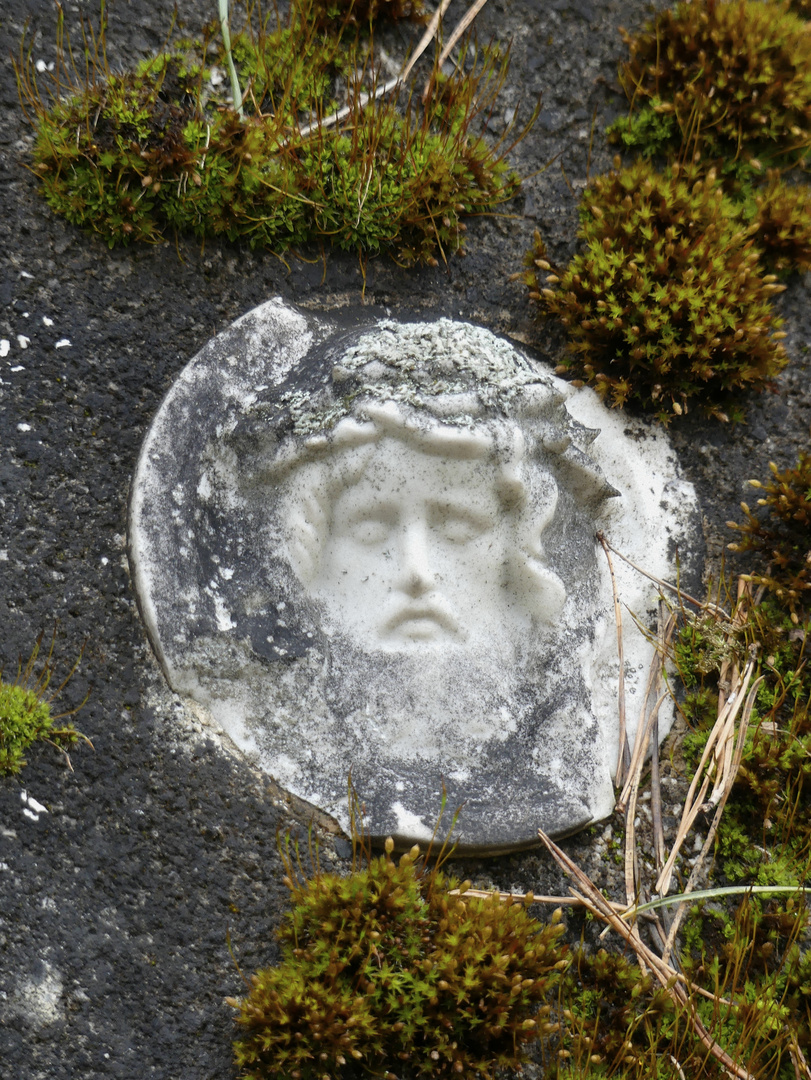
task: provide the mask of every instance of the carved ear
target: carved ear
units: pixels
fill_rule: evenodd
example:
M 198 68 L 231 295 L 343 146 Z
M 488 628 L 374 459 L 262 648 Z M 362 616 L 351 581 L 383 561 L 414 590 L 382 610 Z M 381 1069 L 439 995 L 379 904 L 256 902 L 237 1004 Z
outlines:
M 326 527 L 326 513 L 320 501 L 313 492 L 307 490 L 298 493 L 295 502 L 291 499 L 288 505 L 288 519 L 287 523 L 289 558 L 293 569 L 300 581 L 306 586 L 310 585 L 317 573 L 323 537 Z

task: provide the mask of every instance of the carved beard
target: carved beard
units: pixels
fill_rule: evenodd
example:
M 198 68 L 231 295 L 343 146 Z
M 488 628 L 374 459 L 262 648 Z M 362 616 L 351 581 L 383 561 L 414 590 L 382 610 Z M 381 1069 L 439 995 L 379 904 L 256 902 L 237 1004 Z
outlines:
M 434 761 L 451 770 L 459 758 L 466 758 L 476 748 L 492 739 L 503 741 L 516 731 L 521 711 L 519 688 L 522 668 L 516 644 L 505 635 L 485 646 L 418 650 L 404 653 L 366 653 L 341 637 L 333 639 L 328 653 L 325 695 L 330 709 L 362 743 L 372 743 L 381 759 Z

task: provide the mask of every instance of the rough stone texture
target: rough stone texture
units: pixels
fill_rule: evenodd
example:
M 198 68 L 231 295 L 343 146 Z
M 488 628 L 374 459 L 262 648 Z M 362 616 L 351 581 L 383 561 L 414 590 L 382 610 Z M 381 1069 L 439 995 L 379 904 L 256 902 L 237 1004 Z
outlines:
M 163 685 L 136 612 L 124 549 L 127 489 L 148 424 L 174 379 L 205 342 L 245 312 L 277 294 L 313 310 L 360 304 L 362 276 L 353 256 L 280 260 L 223 244 L 190 242 L 114 252 L 51 215 L 37 196 L 35 178 L 24 169 L 31 134 L 21 116 L 9 60 L 0 67 L 0 334 L 12 347 L 0 363 L 0 587 L 1 655 L 7 674 L 59 618 L 56 654 L 63 674 L 87 639 L 81 671 L 59 699 L 69 709 L 91 693 L 76 720 L 95 748 L 76 748 L 71 773 L 52 747 L 34 749 L 21 779 L 0 781 L 0 1033 L 3 1070 L 15 1080 L 159 1080 L 230 1080 L 231 1013 L 221 999 L 242 989 L 225 937 L 246 972 L 275 960 L 274 931 L 286 904 L 274 834 L 291 823 L 291 810 L 260 777 L 223 753 Z M 613 153 L 599 133 L 624 107 L 612 88 L 623 49 L 616 27 L 638 27 L 648 12 L 644 0 L 489 1 L 480 18 L 479 41 L 514 39 L 505 106 L 527 112 L 538 92 L 545 93 L 539 123 L 513 156 L 522 174 L 534 174 L 506 216 L 470 222 L 470 255 L 445 269 L 402 271 L 383 259 L 368 265 L 367 297 L 397 316 L 405 311 L 471 320 L 522 341 L 535 338 L 531 311 L 523 290 L 508 281 L 537 226 L 558 261 L 574 250 L 577 195 L 585 186 L 592 118 L 596 111 L 591 172 L 605 171 Z M 778 391 L 748 402 L 746 424 L 733 430 L 688 415 L 671 432 L 681 465 L 698 490 L 713 573 L 730 535 L 724 521 L 738 516 L 747 478 L 765 476 L 769 458 L 786 467 L 808 443 L 811 414 L 811 278 L 793 280 L 778 304 L 786 320 L 791 364 L 778 381 Z M 120 1 L 110 11 L 110 62 L 131 62 L 165 40 L 169 10 L 156 0 Z M 545 854 L 470 861 L 463 871 L 478 884 L 565 893 L 565 884 Z M 38 59 L 53 60 L 53 8 L 40 0 L 1 1 L 0 54 L 16 53 L 24 21 L 31 17 Z M 622 897 L 622 872 L 613 859 L 617 821 L 567 841 L 566 848 L 613 896 Z M 212 5 L 183 1 L 179 12 L 192 32 L 212 16 Z M 667 827 L 685 786 L 666 766 Z M 346 849 L 324 840 L 323 864 L 347 866 Z M 563 338 L 553 324 L 542 354 L 554 364 Z M 48 809 L 32 821 L 22 789 Z M 65 8 L 76 41 L 76 7 Z M 574 941 L 583 923 L 567 915 Z
M 345 793 L 349 774 L 366 808 L 371 837 L 393 836 L 404 846 L 431 839 L 444 785 L 450 804 L 466 806 L 456 835 L 461 850 L 493 851 L 535 844 L 538 827 L 563 836 L 611 813 L 618 748 L 618 666 L 612 584 L 597 531 L 658 579 L 676 579 L 674 551 L 698 552 L 694 491 L 682 480 L 664 434 L 633 423 L 636 440 L 622 430 L 628 421 L 602 407 L 591 390 L 575 390 L 486 330 L 446 319 L 405 324 L 383 319 L 351 329 L 298 311 L 275 299 L 250 312 L 208 344 L 180 374 L 149 429 L 132 488 L 130 546 L 140 607 L 171 687 L 191 699 L 281 786 L 350 827 Z M 625 619 L 625 689 L 631 741 L 642 705 L 653 649 L 631 619 Z M 653 584 L 617 559 L 618 588 L 624 604 L 644 622 L 659 600 Z

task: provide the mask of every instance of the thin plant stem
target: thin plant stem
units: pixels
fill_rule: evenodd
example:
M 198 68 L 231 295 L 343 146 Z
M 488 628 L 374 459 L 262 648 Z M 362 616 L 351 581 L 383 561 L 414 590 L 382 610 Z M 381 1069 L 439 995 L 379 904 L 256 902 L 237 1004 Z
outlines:
M 659 723 L 657 714 L 652 728 L 651 739 L 655 751 L 651 754 L 651 808 L 653 828 L 654 852 L 656 863 L 657 871 L 661 872 L 665 861 L 665 846 L 662 816 L 662 805 L 659 748 Z M 658 627 L 658 648 L 660 656 L 664 656 L 666 648 L 665 621 L 666 604 L 660 600 Z M 661 684 L 661 671 L 658 683 Z
M 619 786 L 624 783 L 626 773 L 630 760 L 626 731 L 626 712 L 624 666 L 624 656 L 622 615 L 618 594 L 615 574 L 608 543 L 602 533 L 598 533 L 597 537 L 606 555 L 612 587 L 613 600 L 616 628 L 618 662 L 619 666 L 618 683 L 619 745 L 615 783 Z
M 243 98 L 236 69 L 232 55 L 229 20 L 229 0 L 218 0 L 219 6 L 219 14 L 224 46 L 232 89 L 234 109 L 238 114 L 240 119 L 244 119 Z
M 774 885 L 739 885 L 718 887 L 692 891 L 685 890 L 681 893 L 655 899 L 636 906 L 633 910 L 633 914 L 642 915 L 656 910 L 689 902 L 694 903 L 699 901 L 716 899 L 725 896 L 741 895 L 745 896 L 757 894 L 776 894 L 807 895 L 811 893 L 811 888 L 799 885 L 780 886 Z
M 708 604 L 693 597 L 678 586 L 663 580 L 645 570 L 627 557 L 607 541 L 602 533 L 598 531 L 597 536 L 598 540 L 626 563 L 662 588 L 674 593 L 682 600 L 686 600 L 693 605 L 702 610 L 712 610 L 717 612 L 720 616 L 729 620 L 730 616 L 722 609 L 713 604 Z
M 742 714 L 732 762 L 726 778 L 723 791 L 714 816 L 713 821 L 685 888 L 685 893 L 689 893 L 698 880 L 703 868 L 704 862 L 714 842 L 725 806 L 740 766 L 750 718 L 754 705 L 756 695 L 763 678 L 756 680 L 748 694 Z M 665 960 L 672 951 L 681 921 L 686 908 L 683 903 L 678 910 L 669 931 L 663 954 Z
M 414 66 L 437 34 L 442 17 L 451 0 L 443 0 L 432 18 L 414 52 L 399 74 L 368 93 L 360 94 L 356 100 L 331 114 L 299 129 L 299 137 L 305 138 L 317 130 L 321 131 L 332 127 L 344 120 L 357 108 L 364 108 L 370 103 L 399 89 L 406 81 Z M 226 0 L 220 0 L 221 4 Z
M 441 51 L 435 69 L 439 70 L 448 58 L 455 45 L 474 20 L 485 5 L 488 0 L 475 0 L 475 1 L 453 30 L 447 42 Z M 424 104 L 428 99 L 432 83 L 432 77 L 426 81 L 421 100 Z
M 673 1000 L 676 1005 L 684 1009 L 694 1032 L 705 1047 L 724 1069 L 739 1080 L 755 1080 L 752 1074 L 745 1068 L 736 1063 L 712 1037 L 698 1015 L 695 1005 L 688 993 L 685 984 L 692 990 L 692 984 L 683 979 L 673 967 L 666 963 L 633 932 L 634 928 L 620 916 L 588 877 L 540 828 L 539 837 L 563 871 L 576 882 L 578 888 L 572 893 L 581 897 L 593 914 L 617 932 L 635 951 L 640 964 L 644 961 Z

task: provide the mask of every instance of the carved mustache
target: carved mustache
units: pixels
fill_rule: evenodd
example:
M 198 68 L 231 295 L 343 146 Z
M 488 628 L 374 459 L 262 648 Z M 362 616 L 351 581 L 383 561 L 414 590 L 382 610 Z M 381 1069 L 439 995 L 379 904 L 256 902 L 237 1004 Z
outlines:
M 383 623 L 383 631 L 390 633 L 394 632 L 410 621 L 423 620 L 431 620 L 450 633 L 459 633 L 459 623 L 452 613 L 443 605 L 434 601 L 432 602 L 418 602 L 408 603 L 393 614 Z

